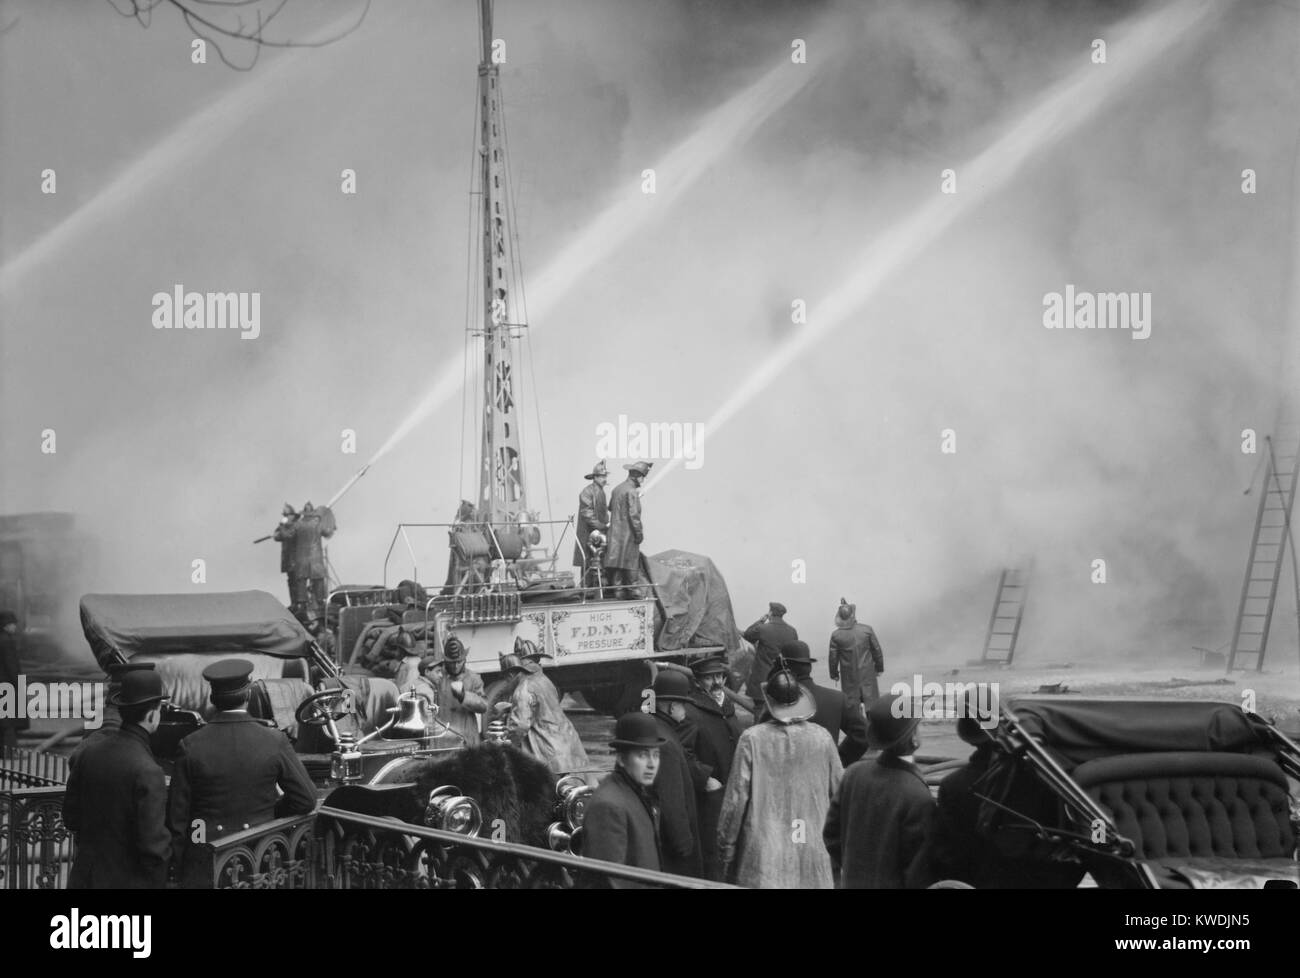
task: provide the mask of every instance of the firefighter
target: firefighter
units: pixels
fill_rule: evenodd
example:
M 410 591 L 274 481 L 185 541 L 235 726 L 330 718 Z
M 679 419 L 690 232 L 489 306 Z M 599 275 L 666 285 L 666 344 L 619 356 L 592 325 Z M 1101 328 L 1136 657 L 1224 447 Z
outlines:
M 609 512 L 605 489 L 608 473 L 605 461 L 601 460 L 594 466 L 592 471 L 583 477 L 592 483 L 580 492 L 573 563 L 579 569 L 581 587 L 597 587 L 595 562 L 589 537 L 593 530 L 603 532 L 609 531 Z
M 290 598 L 290 609 L 301 622 L 308 623 L 325 617 L 327 570 L 322 540 L 331 537 L 337 528 L 335 518 L 328 506 L 316 509 L 309 500 L 301 513 L 295 514 L 287 503 L 281 522 L 272 536 L 282 544 L 282 571 L 287 574 Z
M 541 657 L 552 658 L 547 654 L 539 651 L 533 642 L 523 639 L 516 639 L 516 648 L 519 664 L 510 670 L 519 677 L 511 695 L 511 709 L 507 723 L 511 739 L 520 744 L 521 748 L 545 763 L 557 774 L 570 773 L 587 769 L 589 762 L 577 731 L 562 709 L 558 690 L 544 674 L 539 661 Z
M 879 696 L 878 676 L 884 669 L 883 652 L 876 634 L 871 626 L 857 622 L 855 605 L 848 603 L 842 598 L 835 619 L 835 630 L 831 635 L 829 647 L 829 671 L 831 680 L 840 682 L 843 694 L 853 709 L 864 713 Z
M 633 587 L 639 568 L 640 548 L 643 538 L 639 489 L 652 466 L 650 462 L 639 461 L 623 465 L 629 474 L 626 480 L 614 488 L 610 496 L 608 542 L 603 559 L 609 585 L 614 589 L 614 596 L 629 600 L 639 596 L 639 589 Z
M 424 680 L 435 690 L 435 702 L 439 709 L 438 718 L 465 739 L 466 746 L 473 747 L 480 743 L 479 716 L 488 710 L 483 681 L 480 676 L 466 665 L 467 652 L 460 639 L 453 635 L 444 642 L 443 658 L 424 669 Z

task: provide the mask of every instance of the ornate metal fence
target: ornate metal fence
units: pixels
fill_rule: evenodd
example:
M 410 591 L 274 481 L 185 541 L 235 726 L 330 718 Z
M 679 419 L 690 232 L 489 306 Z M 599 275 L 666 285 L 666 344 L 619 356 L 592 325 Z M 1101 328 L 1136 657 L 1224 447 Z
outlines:
M 59 786 L 31 787 L 0 790 L 0 889 L 38 889 L 66 887 L 74 849 L 73 841 L 62 820 L 64 788 Z

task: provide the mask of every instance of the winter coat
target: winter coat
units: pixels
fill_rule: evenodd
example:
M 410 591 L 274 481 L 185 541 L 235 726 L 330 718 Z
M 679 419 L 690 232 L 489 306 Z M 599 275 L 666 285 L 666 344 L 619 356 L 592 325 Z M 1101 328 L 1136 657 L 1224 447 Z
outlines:
M 882 754 L 875 758 L 854 763 L 847 771 L 825 821 L 824 842 L 840 875 L 840 888 L 894 889 L 927 887 L 937 879 L 932 868 L 929 845 L 936 805 L 928 788 L 914 764 L 889 754 Z
M 282 569 L 288 574 L 300 579 L 323 579 L 327 577 L 322 539 L 332 536 L 336 528 L 336 522 L 332 511 L 325 506 L 300 515 L 297 519 L 277 527 L 273 535 L 275 540 L 287 545 L 291 552 L 282 547 Z
M 558 690 L 539 668 L 536 672 L 521 675 L 511 694 L 512 709 L 509 715 L 508 728 L 512 740 L 518 742 L 523 749 L 545 763 L 558 775 L 586 769 L 590 765 L 577 731 L 562 710 Z
M 700 763 L 712 769 L 712 776 L 724 784 L 728 779 L 741 730 L 735 718 L 735 706 L 729 699 L 720 707 L 707 693 L 697 691 L 686 705 L 687 720 L 696 731 L 694 747 L 695 756 Z
M 487 713 L 488 705 L 483 681 L 480 676 L 468 667 L 464 667 L 458 677 L 452 677 L 446 670 L 444 664 L 440 662 L 427 671 L 423 678 L 426 685 L 435 691 L 434 701 L 438 708 L 438 719 L 463 736 L 467 746 L 472 747 L 480 743 L 479 714 Z M 464 682 L 463 699 L 458 699 L 452 689 L 452 683 L 458 679 Z
M 831 635 L 829 647 L 829 671 L 832 681 L 839 680 L 844 694 L 852 703 L 861 703 L 868 706 L 878 698 L 879 692 L 877 675 L 884 671 L 883 651 L 871 626 L 854 622 L 850 625 L 835 630 Z
M 619 767 L 602 780 L 587 802 L 583 822 L 584 845 L 583 856 L 628 866 L 658 871 L 662 870 L 659 830 L 660 816 L 654 791 L 640 789 Z M 612 879 L 607 884 L 614 888 L 639 888 L 644 884 Z
M 781 618 L 773 617 L 768 622 L 757 621 L 743 633 L 743 638 L 755 646 L 754 655 L 746 687 L 746 694 L 758 704 L 763 702 L 761 687 L 767 680 L 768 675 L 782 647 L 798 639 L 798 632 Z
M 575 528 L 576 534 L 573 563 L 576 567 L 584 567 L 590 563 L 592 556 L 588 541 L 590 533 L 594 530 L 605 532 L 609 530 L 609 510 L 604 488 L 592 482 L 581 491 L 579 498 L 579 509 Z
M 724 878 L 743 886 L 766 888 L 833 888 L 831 860 L 823 844 L 820 830 L 841 778 L 843 770 L 833 741 L 821 726 L 803 721 L 786 724 L 771 722 L 757 724 L 742 733 L 724 795 L 718 829 L 719 858 Z
M 681 875 L 700 877 L 703 873 L 702 850 L 699 835 L 699 821 L 696 797 L 697 780 L 700 790 L 710 774 L 710 769 L 702 767 L 693 757 L 689 756 L 681 739 L 682 732 L 693 740 L 694 729 L 675 724 L 661 714 L 654 714 L 659 735 L 667 740 L 660 750 L 660 764 L 654 784 L 660 805 L 661 849 L 665 871 Z
M 643 537 L 639 491 L 630 478 L 615 487 L 610 496 L 608 541 L 603 560 L 604 567 L 636 571 L 639 565 L 640 547 Z
M 845 695 L 839 691 L 815 684 L 810 678 L 799 678 L 800 684 L 810 691 L 816 705 L 816 712 L 810 721 L 824 728 L 837 745 L 842 765 L 846 767 L 861 758 L 868 750 L 865 719 L 859 705 L 851 704 Z M 762 722 L 770 718 L 765 704 L 759 711 L 757 722 Z
M 168 822 L 175 852 L 182 865 L 182 881 L 187 885 L 204 882 L 203 852 L 189 843 L 195 819 L 203 821 L 206 840 L 210 842 L 279 817 L 313 812 L 317 802 L 314 785 L 284 732 L 242 711 L 217 712 L 208 724 L 181 740 L 180 755 L 175 763 L 168 802 Z
M 167 791 L 162 770 L 151 751 L 148 732 L 134 723 L 113 734 L 87 744 L 72 766 L 66 789 L 62 816 L 64 824 L 77 835 L 77 849 L 68 884 L 69 888 L 119 889 L 164 887 L 172 848 L 166 822 Z

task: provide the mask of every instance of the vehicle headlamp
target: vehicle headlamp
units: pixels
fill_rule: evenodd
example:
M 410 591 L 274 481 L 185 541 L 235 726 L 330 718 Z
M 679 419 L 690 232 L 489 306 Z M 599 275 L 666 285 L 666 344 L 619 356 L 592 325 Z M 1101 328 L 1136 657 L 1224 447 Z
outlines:
M 557 802 L 555 812 L 555 817 L 562 820 L 571 832 L 575 832 L 582 826 L 586 805 L 593 792 L 582 777 L 575 775 L 567 775 L 559 780 L 556 786 Z
M 453 786 L 445 785 L 434 789 L 430 794 L 426 807 L 424 817 L 425 824 L 430 827 L 471 837 L 477 837 L 481 828 L 482 820 L 481 811 L 474 799 L 460 794 L 460 788 Z

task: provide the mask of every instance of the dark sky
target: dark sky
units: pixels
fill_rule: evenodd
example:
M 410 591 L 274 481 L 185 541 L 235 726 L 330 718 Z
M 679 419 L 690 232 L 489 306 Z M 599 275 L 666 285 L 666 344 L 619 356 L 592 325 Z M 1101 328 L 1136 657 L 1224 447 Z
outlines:
M 1084 124 L 1045 142 L 1015 179 L 953 225 L 808 354 L 797 357 L 707 446 L 703 468 L 678 471 L 646 497 L 647 548 L 709 553 L 727 578 L 744 624 L 779 598 L 816 648 L 824 644 L 839 597 L 855 601 L 897 659 L 977 656 L 998 567 L 1032 553 L 1041 572 L 1025 640 L 1046 660 L 1183 651 L 1228 640 L 1257 497 L 1241 495 L 1259 459 L 1239 452 L 1241 429 L 1271 430 L 1295 306 L 1289 301 L 1300 13 L 1294 4 L 1214 4 L 1213 20 L 1147 66 Z M 476 75 L 475 3 L 383 0 L 352 35 L 327 48 L 265 52 L 252 72 L 189 63 L 191 35 L 172 9 L 159 9 L 147 31 L 104 4 L 55 4 L 0 2 L 0 139 L 0 510 L 74 510 L 100 538 L 104 563 L 81 587 L 105 591 L 188 590 L 192 559 L 206 559 L 210 589 L 284 588 L 275 551 L 248 542 L 271 529 L 283 502 L 327 499 L 383 441 L 463 348 L 467 195 Z M 497 12 L 524 270 L 539 271 L 610 206 L 635 211 L 635 226 L 533 323 L 532 349 L 547 455 L 529 459 L 533 501 L 567 517 L 594 456 L 596 424 L 618 418 L 702 423 L 791 333 L 790 300 L 823 297 L 853 275 L 862 248 L 938 193 L 940 171 L 975 156 L 1055 83 L 1092 66 L 1089 46 L 1156 8 L 1140 3 L 859 3 L 499 2 Z M 331 558 L 348 583 L 377 580 L 397 520 L 450 520 L 463 493 L 459 396 L 379 462 L 340 505 Z M 711 163 L 688 188 L 644 199 L 638 181 L 715 108 L 781 64 L 810 72 L 797 94 L 743 138 L 706 147 Z M 1042 296 L 1069 283 L 1086 290 L 1152 292 L 1152 338 L 1043 330 Z M 152 330 L 150 297 L 174 287 L 262 292 L 262 336 Z M 300 9 L 284 29 L 303 37 L 357 8 L 339 2 Z M 788 65 L 794 37 L 809 39 L 809 66 Z M 338 193 L 342 168 L 358 171 L 358 196 Z M 957 430 L 958 454 L 939 454 L 940 429 Z M 1110 584 L 1088 581 L 1093 558 L 1108 560 Z M 358 431 L 358 455 L 339 452 L 341 428 Z M 57 455 L 39 453 L 42 429 L 57 430 Z M 41 195 L 39 173 L 56 169 L 58 194 Z M 1258 194 L 1240 193 L 1244 168 L 1258 172 Z M 445 566 L 432 536 L 422 570 Z M 807 561 L 807 584 L 791 583 L 793 560 Z

